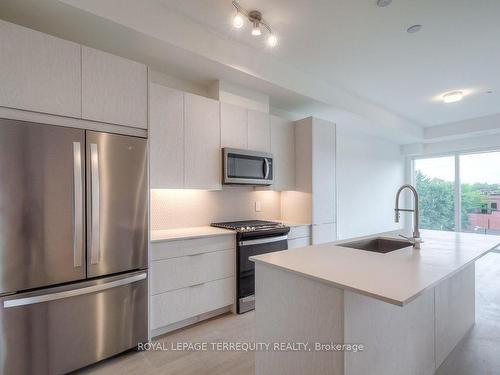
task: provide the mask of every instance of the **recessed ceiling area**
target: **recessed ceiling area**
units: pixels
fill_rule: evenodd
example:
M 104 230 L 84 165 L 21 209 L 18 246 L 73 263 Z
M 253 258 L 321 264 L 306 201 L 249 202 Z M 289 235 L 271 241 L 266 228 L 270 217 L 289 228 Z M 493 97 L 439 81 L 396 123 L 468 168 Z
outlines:
M 241 5 L 248 9 L 259 9 L 271 24 L 280 41 L 279 45 L 268 53 L 330 83 L 341 87 L 425 126 L 431 126 L 499 113 L 499 97 L 494 93 L 489 95 L 485 92 L 499 88 L 500 47 L 498 48 L 500 1 L 496 0 L 395 0 L 388 6 L 378 8 L 376 0 L 357 1 L 347 0 L 240 0 Z M 188 16 L 212 30 L 262 50 L 265 46 L 243 30 L 235 30 L 231 26 L 232 7 L 230 1 L 178 0 L 159 0 L 168 7 Z M 444 106 L 441 98 L 444 93 L 457 90 L 470 93 L 456 106 Z M 418 33 L 409 34 L 406 30 L 416 24 L 424 26 Z

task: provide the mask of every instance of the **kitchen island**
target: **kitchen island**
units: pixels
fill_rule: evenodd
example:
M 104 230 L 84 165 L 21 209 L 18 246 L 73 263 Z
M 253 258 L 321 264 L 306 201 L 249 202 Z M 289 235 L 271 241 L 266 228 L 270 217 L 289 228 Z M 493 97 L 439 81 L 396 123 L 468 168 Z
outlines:
M 251 258 L 256 264 L 256 341 L 271 343 L 307 343 L 303 350 L 270 350 L 256 353 L 256 374 L 265 374 L 433 374 L 439 366 L 475 322 L 475 261 L 500 244 L 500 237 L 475 234 L 423 230 L 421 250 L 414 249 L 411 245 L 388 253 L 380 253 L 344 247 L 349 240 L 335 242 L 261 255 Z M 398 232 L 389 232 L 368 237 L 398 238 Z M 352 344 L 341 349 L 331 344 Z

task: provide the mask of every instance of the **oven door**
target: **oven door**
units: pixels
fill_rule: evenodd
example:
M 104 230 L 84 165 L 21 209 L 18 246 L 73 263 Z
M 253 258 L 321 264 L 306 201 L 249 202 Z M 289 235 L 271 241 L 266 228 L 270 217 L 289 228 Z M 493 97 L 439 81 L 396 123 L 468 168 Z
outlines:
M 287 235 L 281 235 L 270 237 L 262 237 L 254 239 L 245 239 L 238 242 L 238 256 L 237 283 L 238 301 L 237 312 L 242 313 L 254 309 L 255 275 L 255 266 L 253 262 L 249 260 L 250 257 L 262 254 L 288 249 Z
M 223 149 L 224 171 L 224 175 L 223 184 L 239 184 L 262 185 L 271 185 L 273 182 L 273 159 L 272 154 L 246 150 L 226 148 Z

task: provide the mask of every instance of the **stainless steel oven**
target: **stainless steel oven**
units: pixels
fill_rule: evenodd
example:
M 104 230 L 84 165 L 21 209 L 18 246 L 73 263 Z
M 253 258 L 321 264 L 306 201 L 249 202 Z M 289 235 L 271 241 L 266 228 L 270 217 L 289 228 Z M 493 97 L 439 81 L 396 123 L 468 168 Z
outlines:
M 287 233 L 290 228 L 284 228 L 279 231 L 282 233 L 269 234 L 262 236 L 248 236 L 245 238 L 238 238 L 242 236 L 237 236 L 238 241 L 237 246 L 237 312 L 239 314 L 255 309 L 255 266 L 253 262 L 248 259 L 254 256 L 288 249 Z
M 255 303 L 255 267 L 253 262 L 249 260 L 250 257 L 267 253 L 284 250 L 288 250 L 288 235 L 290 228 L 283 224 L 278 222 L 255 220 L 250 220 L 246 221 L 241 221 L 212 223 L 211 225 L 217 227 L 236 231 L 236 251 L 237 257 L 236 272 L 237 287 L 236 285 L 237 297 L 237 313 L 240 314 L 254 309 Z
M 224 170 L 223 181 L 224 184 L 237 184 L 260 185 L 271 185 L 273 182 L 274 170 L 273 155 L 270 153 L 230 148 L 223 148 L 223 172 Z

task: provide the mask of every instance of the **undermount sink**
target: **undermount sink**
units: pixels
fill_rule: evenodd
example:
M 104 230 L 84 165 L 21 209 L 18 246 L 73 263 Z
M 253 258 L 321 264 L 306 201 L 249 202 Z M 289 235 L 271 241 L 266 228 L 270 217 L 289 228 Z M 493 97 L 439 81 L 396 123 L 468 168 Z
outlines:
M 337 246 L 350 248 L 381 253 L 386 253 L 390 252 L 407 247 L 412 246 L 412 243 L 403 240 L 391 239 L 379 237 L 370 238 L 339 244 Z

